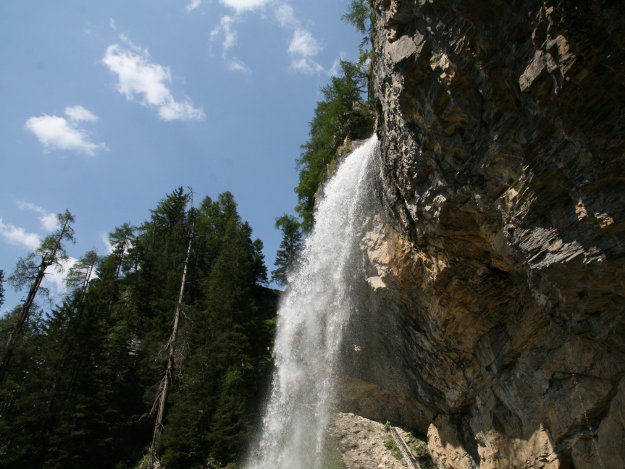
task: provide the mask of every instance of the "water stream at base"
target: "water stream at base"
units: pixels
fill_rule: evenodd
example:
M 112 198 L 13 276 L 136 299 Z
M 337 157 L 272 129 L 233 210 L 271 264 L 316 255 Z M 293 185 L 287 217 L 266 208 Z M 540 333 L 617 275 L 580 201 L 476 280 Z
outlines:
M 317 208 L 314 228 L 306 243 L 298 266 L 289 277 L 289 287 L 283 295 L 278 314 L 277 338 L 274 348 L 275 368 L 270 397 L 266 409 L 259 438 L 248 458 L 247 469 L 317 469 L 322 467 L 327 426 L 333 411 L 337 366 L 344 332 L 355 307 L 350 286 L 363 277 L 363 264 L 360 246 L 361 234 L 370 214 L 370 206 L 375 196 L 373 185 L 374 166 L 373 161 L 378 145 L 375 135 L 347 157 L 331 180 L 326 185 L 323 198 Z

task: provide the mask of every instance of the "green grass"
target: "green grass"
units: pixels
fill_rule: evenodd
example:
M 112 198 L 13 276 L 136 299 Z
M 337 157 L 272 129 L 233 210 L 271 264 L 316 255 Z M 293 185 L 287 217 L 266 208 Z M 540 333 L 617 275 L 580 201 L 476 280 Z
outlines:
M 403 455 L 401 452 L 392 436 L 393 435 L 388 434 L 385 438 L 384 440 L 384 444 L 385 446 L 389 451 L 397 460 L 401 460 L 403 459 Z
M 384 441 L 385 446 L 397 460 L 403 460 L 403 455 L 400 450 L 390 432 L 390 423 L 387 421 L 384 425 L 384 430 L 386 434 Z
M 417 438 L 408 432 L 408 435 L 405 439 L 406 443 L 411 451 L 417 459 L 422 469 L 437 469 L 431 458 L 427 445 L 425 441 Z

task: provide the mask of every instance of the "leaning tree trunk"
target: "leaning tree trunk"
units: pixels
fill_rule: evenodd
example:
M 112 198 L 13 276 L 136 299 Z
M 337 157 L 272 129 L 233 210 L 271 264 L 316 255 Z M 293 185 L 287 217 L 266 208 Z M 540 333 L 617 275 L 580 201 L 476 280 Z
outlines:
M 30 315 L 30 311 L 42 282 L 46 272 L 47 268 L 55 262 L 57 254 L 70 221 L 66 221 L 61 230 L 56 243 L 52 251 L 48 255 L 44 255 L 32 285 L 31 286 L 27 298 L 22 307 L 17 322 L 9 334 L 0 364 L 0 383 L 3 382 L 7 368 L 12 356 L 18 338 L 22 333 L 23 328 Z
M 157 414 L 153 434 L 153 439 L 149 450 L 150 464 L 155 469 L 160 468 L 160 462 L 158 456 L 158 449 L 161 436 L 164 428 L 163 423 L 166 405 L 168 390 L 175 364 L 175 359 L 176 341 L 182 303 L 184 294 L 188 265 L 190 257 L 195 226 L 194 220 L 189 239 L 182 275 L 178 299 L 175 310 L 173 326 L 171 334 L 167 343 L 167 363 L 164 375 L 159 386 L 154 405 L 157 410 Z
M 22 307 L 16 324 L 9 333 L 5 348 L 0 365 L 0 382 L 2 382 L 9 362 L 12 356 L 18 336 L 21 334 L 23 327 L 29 316 L 31 308 L 45 274 L 46 269 L 50 264 L 43 259 L 40 265 L 35 279 L 29 290 L 27 298 Z

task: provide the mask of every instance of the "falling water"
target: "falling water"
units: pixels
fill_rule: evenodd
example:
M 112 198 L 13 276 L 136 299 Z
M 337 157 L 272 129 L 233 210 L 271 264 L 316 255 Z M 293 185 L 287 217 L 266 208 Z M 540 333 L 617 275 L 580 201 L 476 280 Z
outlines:
M 249 469 L 313 469 L 322 467 L 322 459 L 326 430 L 332 412 L 337 368 L 343 333 L 354 310 L 354 303 L 350 286 L 363 277 L 360 235 L 369 215 L 368 206 L 374 197 L 372 182 L 373 165 L 371 161 L 377 150 L 377 138 L 373 136 L 346 158 L 326 187 L 323 198 L 317 209 L 315 226 L 305 245 L 299 267 L 289 276 L 289 287 L 283 296 L 278 314 L 278 328 L 274 352 L 276 368 L 274 374 L 270 399 L 266 409 L 259 441 L 247 465 Z

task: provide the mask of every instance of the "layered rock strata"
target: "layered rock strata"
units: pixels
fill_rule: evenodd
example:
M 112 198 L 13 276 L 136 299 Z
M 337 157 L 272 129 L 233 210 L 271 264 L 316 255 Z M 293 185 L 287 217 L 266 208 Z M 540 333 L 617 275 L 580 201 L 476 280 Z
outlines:
M 364 403 L 366 390 L 351 408 L 408 425 L 428 436 L 430 449 L 439 466 L 447 468 L 570 467 L 625 468 L 625 10 L 625 4 L 616 1 L 374 0 L 374 87 L 383 166 L 384 196 L 392 216 L 379 218 L 364 241 L 370 263 L 369 282 L 378 315 L 376 336 L 381 348 L 366 357 L 371 367 L 354 373 L 351 391 L 370 389 L 374 396 L 386 396 L 386 408 Z M 388 368 L 402 377 L 392 386 Z

